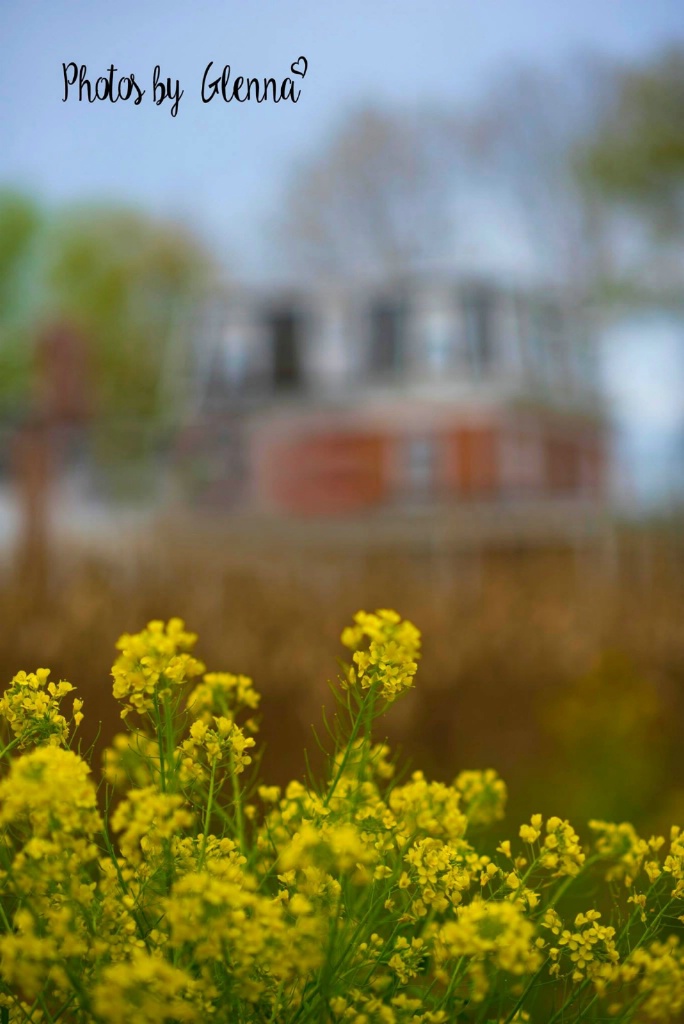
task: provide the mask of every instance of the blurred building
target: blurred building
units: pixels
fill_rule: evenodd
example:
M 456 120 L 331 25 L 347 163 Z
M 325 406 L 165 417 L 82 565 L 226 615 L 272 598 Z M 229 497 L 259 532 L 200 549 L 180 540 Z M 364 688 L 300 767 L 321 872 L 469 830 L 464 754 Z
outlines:
M 175 463 L 191 494 L 215 506 L 263 513 L 331 516 L 444 507 L 463 502 L 599 505 L 605 496 L 608 473 L 607 433 L 595 340 L 588 311 L 559 294 L 523 292 L 483 281 L 411 277 L 394 281 L 313 287 L 281 292 L 233 287 L 213 292 L 180 327 L 166 359 L 167 401 L 179 410 L 184 424 L 176 445 Z

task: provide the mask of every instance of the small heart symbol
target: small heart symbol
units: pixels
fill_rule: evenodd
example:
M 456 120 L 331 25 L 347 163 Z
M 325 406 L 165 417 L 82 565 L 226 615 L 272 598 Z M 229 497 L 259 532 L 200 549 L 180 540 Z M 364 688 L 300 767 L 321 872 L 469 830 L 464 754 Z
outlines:
M 291 64 L 291 72 L 304 78 L 308 68 L 308 64 L 307 60 L 304 56 L 300 56 L 297 61 Z

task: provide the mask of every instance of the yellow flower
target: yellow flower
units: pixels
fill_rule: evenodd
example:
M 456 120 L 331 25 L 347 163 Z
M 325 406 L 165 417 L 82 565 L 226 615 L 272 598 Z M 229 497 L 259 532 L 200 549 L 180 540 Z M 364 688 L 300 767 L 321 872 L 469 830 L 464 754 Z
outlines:
M 676 1019 L 684 1010 L 684 951 L 676 937 L 672 936 L 665 941 L 655 941 L 647 948 L 638 948 L 631 952 L 619 969 L 618 977 L 626 984 L 634 987 L 646 1020 L 669 1021 Z
M 75 689 L 71 683 L 64 681 L 57 683 L 49 681 L 50 669 L 40 668 L 34 673 L 20 672 L 16 674 L 0 700 L 0 715 L 5 718 L 22 748 L 32 745 L 66 745 L 69 738 L 69 728 L 67 720 L 60 712 L 61 699 Z M 79 698 L 73 701 L 73 720 L 76 728 L 84 718 L 81 710 L 83 703 Z
M 605 876 L 607 880 L 622 880 L 629 889 L 643 867 L 644 861 L 649 852 L 649 844 L 638 835 L 630 823 L 615 824 L 597 820 L 590 820 L 589 827 L 596 835 L 595 849 L 597 854 L 609 864 Z
M 438 782 L 428 783 L 422 772 L 416 770 L 407 784 L 395 787 L 390 794 L 389 806 L 394 815 L 401 819 L 405 833 L 409 836 L 416 835 L 424 835 L 452 840 L 462 838 L 465 834 L 468 822 L 460 807 L 461 795 L 457 789 Z
M 371 864 L 378 858 L 374 849 L 364 842 L 357 827 L 351 823 L 329 824 L 325 823 L 317 827 L 311 824 L 304 824 L 280 854 L 279 863 L 286 872 L 292 869 L 303 869 L 311 865 L 321 866 L 325 871 L 348 872 L 360 865 Z
M 548 912 L 542 927 L 548 928 L 556 937 L 556 945 L 549 950 L 549 956 L 553 963 L 553 975 L 560 977 L 569 976 L 573 982 L 580 982 L 586 977 L 591 979 L 606 980 L 605 966 L 617 963 L 619 956 L 614 940 L 616 930 L 611 926 L 604 926 L 599 924 L 601 913 L 592 909 L 576 915 L 573 929 L 563 927 L 560 919 L 555 912 Z
M 455 921 L 448 922 L 439 929 L 437 939 L 437 959 L 470 957 L 469 970 L 475 986 L 474 999 L 479 1002 L 489 989 L 483 969 L 487 962 L 497 969 L 516 975 L 533 973 L 541 964 L 541 955 L 535 944 L 535 930 L 533 925 L 525 916 L 517 904 L 509 901 L 493 902 L 477 899 L 468 905 L 457 908 Z
M 105 968 L 100 979 L 93 988 L 93 1009 L 99 1020 L 111 1024 L 130 1024 L 134 1019 L 136 1024 L 172 1024 L 199 1021 L 200 1017 L 197 1004 L 193 1005 L 193 998 L 197 989 L 197 982 L 182 970 L 172 966 L 160 957 L 150 955 L 143 950 L 137 949 L 128 961 L 111 964 Z
M 556 877 L 577 875 L 583 866 L 586 858 L 580 844 L 579 838 L 568 821 L 553 816 L 546 821 L 546 836 L 543 842 L 540 860 L 541 866 L 550 871 Z
M 121 852 L 128 861 L 135 863 L 158 856 L 168 842 L 192 824 L 193 816 L 184 804 L 184 799 L 180 794 L 161 793 L 153 786 L 131 791 L 118 806 L 111 819 L 111 826 L 114 832 L 120 833 Z
M 236 860 L 217 857 L 207 862 L 203 871 L 188 872 L 176 882 L 166 903 L 166 917 L 170 931 L 170 944 L 173 949 L 191 948 L 196 962 L 230 962 L 231 983 L 246 1000 L 260 1001 L 265 991 L 274 990 L 300 972 L 303 976 L 321 961 L 321 922 L 313 915 L 307 901 L 302 896 L 294 902 L 295 925 L 289 924 L 288 905 L 256 892 L 254 880 L 245 875 Z
M 454 785 L 461 792 L 464 809 L 470 825 L 481 826 L 488 825 L 503 818 L 505 810 L 507 795 L 506 785 L 493 769 L 488 769 L 484 771 L 463 771 L 457 776 Z
M 407 620 L 402 620 L 396 611 L 379 610 L 374 614 L 359 611 L 354 618 L 355 625 L 344 630 L 341 639 L 343 644 L 353 651 L 353 666 L 349 668 L 342 684 L 346 687 L 358 687 L 363 691 L 377 685 L 379 694 L 390 703 L 413 684 L 420 648 L 420 631 Z M 367 641 L 368 648 L 360 649 Z
M 158 620 L 151 621 L 144 630 L 136 634 L 124 634 L 115 645 L 121 652 L 112 669 L 114 697 L 123 703 L 122 719 L 132 711 L 142 714 L 152 711 L 155 707 L 155 700 L 162 701 L 171 694 L 172 690 L 204 672 L 204 666 L 187 652 L 192 649 L 197 639 L 196 635 L 186 631 L 183 620 L 176 618 L 165 624 Z
M 399 880 L 399 888 L 406 888 L 413 883 L 417 891 L 414 896 L 410 912 L 411 917 L 422 916 L 422 908 L 430 907 L 439 913 L 462 902 L 462 894 L 471 886 L 472 876 L 466 861 L 467 845 L 462 848 L 436 839 L 424 838 L 416 841 L 405 853 L 404 861 L 408 869 Z M 492 865 L 495 873 L 497 868 Z
M 187 707 L 193 717 L 210 722 L 214 715 L 222 715 L 232 719 L 243 709 L 257 710 L 260 700 L 260 695 L 254 688 L 252 680 L 246 676 L 227 673 L 209 673 L 204 675 L 202 682 L 196 686 L 188 698 Z
M 20 991 L 35 999 L 51 978 L 58 981 L 63 985 L 69 983 L 63 967 L 67 957 L 84 957 L 88 950 L 88 942 L 74 912 L 66 906 L 60 908 L 47 906 L 43 908 L 41 919 L 27 909 L 19 908 L 14 915 L 12 931 L 0 937 L 0 978 L 13 991 Z
M 231 720 L 223 716 L 213 717 L 214 729 L 210 728 L 206 721 L 198 719 L 192 723 L 189 736 L 180 746 L 183 776 L 187 779 L 195 778 L 200 779 L 204 773 L 203 760 L 209 765 L 221 763 L 227 761 L 235 774 L 241 774 L 252 761 L 251 755 L 247 753 L 256 744 L 252 737 L 246 737 L 242 729 Z
M 533 814 L 529 825 L 524 824 L 520 826 L 519 833 L 520 838 L 526 843 L 531 845 L 537 841 L 541 835 L 542 821 L 542 814 Z
M 275 803 L 279 800 L 281 791 L 279 786 L 270 786 L 260 785 L 257 791 L 260 798 L 264 803 Z
M 57 747 L 48 746 L 39 748 L 13 761 L 8 776 L 0 782 L 0 826 L 28 821 L 34 835 L 50 838 L 62 836 L 67 844 L 74 833 L 92 835 L 101 829 L 101 819 L 97 809 L 96 790 L 91 780 L 89 766 L 73 752 Z

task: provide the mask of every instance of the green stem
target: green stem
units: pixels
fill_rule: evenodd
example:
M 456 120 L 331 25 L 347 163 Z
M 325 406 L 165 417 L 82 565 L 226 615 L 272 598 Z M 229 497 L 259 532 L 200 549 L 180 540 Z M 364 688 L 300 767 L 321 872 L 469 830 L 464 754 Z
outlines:
M 167 788 L 170 781 L 174 790 L 176 789 L 176 782 L 175 733 L 173 721 L 173 717 L 168 696 L 163 701 L 164 717 L 164 729 L 166 745 L 166 756 Z
M 12 931 L 12 926 L 9 921 L 6 914 L 3 904 L 0 901 L 0 915 L 8 933 Z
M 166 792 L 165 762 L 164 761 L 164 742 L 163 731 L 159 706 L 158 693 L 154 692 L 153 699 L 155 714 L 155 728 L 159 753 L 160 771 L 160 786 L 161 792 Z
M 37 1000 L 45 1017 L 50 1024 L 54 1024 L 54 1019 L 47 1005 L 44 995 L 40 994 Z
M 324 801 L 324 806 L 327 807 L 344 772 L 352 752 L 353 745 L 361 729 L 362 725 L 367 725 L 365 712 L 370 704 L 371 709 L 375 701 L 376 689 L 380 680 L 375 680 L 362 702 L 357 716 L 355 720 L 342 758 L 338 769 L 334 777 Z
M 438 1005 L 438 1009 L 446 1008 L 457 985 L 465 975 L 467 968 L 467 961 L 465 956 L 461 956 L 456 963 L 448 985 L 443 997 Z
M 591 866 L 602 858 L 596 855 L 587 859 L 578 873 L 570 876 L 559 886 L 556 892 L 548 904 L 547 909 L 553 908 L 567 891 L 574 882 Z
M 589 979 L 585 979 L 571 995 L 570 999 L 565 1001 L 558 1011 L 552 1016 L 548 1022 L 548 1024 L 555 1024 L 555 1022 L 563 1017 L 567 1009 L 575 1002 L 590 983 Z
M 517 1013 L 522 1007 L 530 991 L 535 983 L 542 973 L 548 961 L 548 957 L 531 977 L 521 996 L 506 1019 L 505 1024 L 510 1024 L 514 1019 Z
M 209 789 L 204 819 L 202 844 L 198 864 L 198 870 L 203 867 L 205 857 L 214 798 L 217 758 L 214 758 L 212 762 Z
M 0 760 L 3 758 L 21 742 L 22 737 L 16 736 L 0 753 Z
M 650 924 L 637 943 L 634 949 L 637 949 L 653 936 L 662 918 L 673 903 L 675 899 L 671 899 L 665 903 L 655 918 Z
M 55 1023 L 59 1019 L 69 1007 L 76 997 L 73 993 L 66 1002 L 62 1006 L 57 1012 L 56 1016 L 54 1018 Z
M 331 968 L 332 975 L 338 977 L 344 962 L 355 952 L 360 936 L 375 912 L 381 901 L 384 901 L 385 896 L 384 892 L 373 902 L 371 889 L 370 905 L 366 913 L 357 923 L 351 937 L 346 943 L 338 960 Z M 308 995 L 305 1003 L 303 999 L 290 1024 L 295 1024 L 295 1022 L 310 1019 L 311 1012 L 317 1008 L 317 1000 L 320 1000 L 320 978 L 313 985 L 311 991 Z M 306 1012 L 306 1018 L 301 1016 Z
M 246 856 L 245 831 L 244 815 L 242 804 L 242 793 L 236 770 L 231 755 L 231 781 L 233 793 L 235 810 L 235 822 L 239 847 L 242 854 Z

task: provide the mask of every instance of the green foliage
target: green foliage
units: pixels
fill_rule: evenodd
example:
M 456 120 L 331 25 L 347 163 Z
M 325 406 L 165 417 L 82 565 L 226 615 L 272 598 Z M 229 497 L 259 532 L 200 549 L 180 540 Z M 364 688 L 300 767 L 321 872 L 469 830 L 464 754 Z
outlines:
M 103 417 L 134 418 L 158 413 L 159 380 L 165 346 L 180 308 L 211 271 L 210 259 L 196 241 L 178 226 L 134 211 L 105 206 L 66 208 L 50 214 L 42 213 L 28 200 L 12 195 L 0 196 L 0 359 L 1 363 L 0 408 L 25 407 L 36 384 L 33 372 L 36 339 L 46 324 L 65 323 L 78 330 L 87 342 L 95 385 L 95 409 Z
M 616 100 L 595 139 L 585 150 L 582 161 L 585 178 L 610 197 L 636 205 L 646 210 L 658 228 L 666 232 L 679 231 L 684 225 L 684 51 L 675 49 L 666 53 L 647 68 L 623 72 L 618 83 Z
M 92 344 L 98 399 L 104 414 L 146 415 L 155 411 L 163 349 L 181 303 L 210 270 L 208 260 L 191 238 L 173 225 L 158 222 L 137 213 L 100 208 L 84 208 L 65 212 L 53 223 L 46 237 L 46 288 L 49 306 L 59 316 L 77 324 Z
M 43 215 L 36 205 L 27 198 L 13 192 L 0 192 L 0 410 L 13 411 L 19 406 L 27 393 L 31 365 L 29 329 L 29 310 L 31 299 L 31 269 L 37 240 L 43 221 Z
M 25 197 L 11 192 L 0 192 L 0 324 L 17 316 L 23 294 L 22 279 L 26 274 L 26 266 L 42 220 L 42 215 L 35 204 Z

